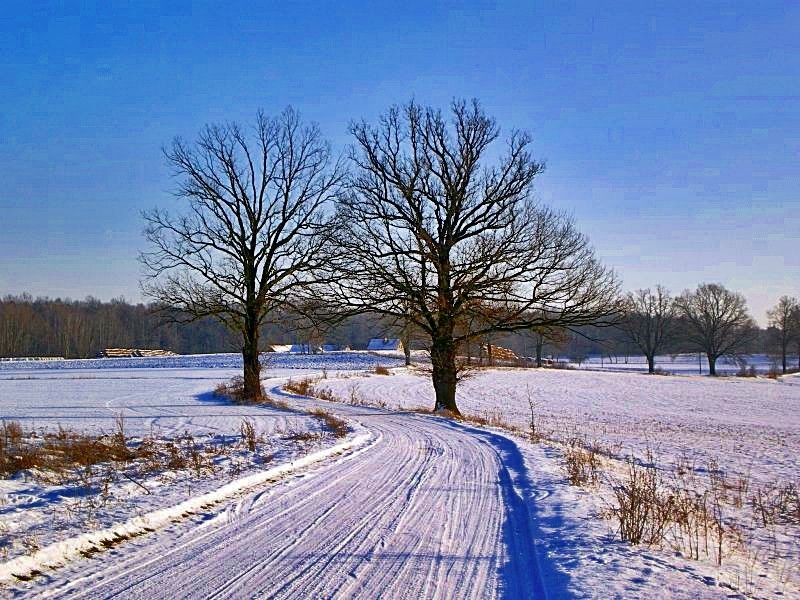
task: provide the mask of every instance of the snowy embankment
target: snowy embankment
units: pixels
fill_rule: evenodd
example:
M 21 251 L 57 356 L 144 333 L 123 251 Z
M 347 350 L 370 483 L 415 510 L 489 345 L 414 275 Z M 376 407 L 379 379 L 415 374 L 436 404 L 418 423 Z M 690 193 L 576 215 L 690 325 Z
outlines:
M 538 430 L 566 446 L 575 443 L 593 445 L 620 459 L 630 455 L 642 461 L 651 453 L 666 478 L 683 472 L 681 483 L 703 495 L 715 484 L 725 491 L 727 504 L 722 507 L 722 521 L 730 535 L 721 569 L 707 569 L 708 576 L 743 590 L 769 596 L 785 589 L 799 589 L 800 523 L 760 523 L 759 512 L 752 502 L 757 490 L 775 490 L 798 485 L 797 460 L 800 453 L 800 389 L 795 377 L 782 380 L 649 376 L 641 374 L 554 370 L 492 370 L 476 372 L 459 386 L 458 405 L 464 414 L 508 424 L 527 432 L 531 418 L 531 402 Z M 393 376 L 367 376 L 332 379 L 318 383 L 344 402 L 398 409 L 431 408 L 434 394 L 429 378 L 398 369 Z M 601 483 L 592 495 L 596 514 L 607 510 L 612 502 L 610 487 Z M 609 461 L 617 476 L 625 470 L 622 461 Z M 717 560 L 711 550 L 700 562 L 713 563 Z M 612 529 L 614 523 L 597 521 L 598 528 Z M 662 550 L 670 552 L 674 549 L 667 543 Z

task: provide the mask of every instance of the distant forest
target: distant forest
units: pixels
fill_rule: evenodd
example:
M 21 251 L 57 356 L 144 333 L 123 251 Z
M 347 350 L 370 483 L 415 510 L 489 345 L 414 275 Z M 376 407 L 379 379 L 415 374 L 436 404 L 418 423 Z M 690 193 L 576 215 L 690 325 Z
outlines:
M 155 348 L 169 350 L 182 354 L 240 352 L 241 337 L 231 333 L 219 322 L 210 318 L 187 324 L 166 323 L 152 305 L 131 304 L 119 298 L 106 303 L 91 297 L 78 301 L 22 296 L 5 296 L 0 302 L 0 357 L 45 356 L 61 356 L 67 358 L 87 358 L 96 356 L 103 348 Z M 352 319 L 327 333 L 323 341 L 358 348 L 365 348 L 370 337 L 386 336 L 391 332 L 377 320 L 364 315 Z M 277 325 L 268 325 L 263 328 L 262 340 L 267 344 L 282 344 L 307 342 L 306 336 L 300 337 L 293 331 Z
M 22 296 L 5 296 L 0 302 L 0 357 L 43 356 L 62 356 L 68 358 L 86 358 L 96 356 L 102 349 L 112 347 L 166 349 L 182 354 L 240 352 L 241 339 L 215 320 L 207 319 L 187 324 L 165 323 L 153 305 L 132 304 L 120 299 L 104 302 L 91 297 L 78 301 Z M 370 338 L 397 336 L 398 332 L 374 315 L 360 315 L 351 318 L 323 333 L 315 332 L 313 341 L 306 334 L 282 325 L 268 325 L 263 328 L 262 339 L 264 344 L 315 343 L 330 343 L 364 350 Z M 601 354 L 613 359 L 640 354 L 621 330 L 613 328 L 582 328 L 579 334 L 568 332 L 543 341 L 544 356 L 581 360 L 587 356 Z M 535 353 L 536 333 L 520 333 L 508 335 L 498 335 L 483 341 L 509 348 L 521 356 L 531 356 Z M 773 354 L 777 352 L 774 329 L 761 329 L 749 348 L 748 352 Z M 678 342 L 668 351 L 676 353 L 693 350 Z M 413 348 L 424 348 L 423 341 L 414 341 Z M 473 357 L 478 349 L 472 348 Z

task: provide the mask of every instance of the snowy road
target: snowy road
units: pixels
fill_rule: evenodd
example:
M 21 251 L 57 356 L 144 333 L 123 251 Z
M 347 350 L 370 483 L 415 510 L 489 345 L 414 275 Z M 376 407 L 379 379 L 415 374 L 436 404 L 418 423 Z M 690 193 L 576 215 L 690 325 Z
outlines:
M 530 488 L 517 447 L 504 437 L 426 416 L 335 405 L 335 412 L 363 426 L 373 435 L 367 445 L 315 466 L 230 504 L 220 513 L 186 521 L 52 573 L 47 580 L 26 590 L 38 595 L 90 598 L 129 597 L 156 598 L 210 597 L 351 598 L 529 598 L 559 595 L 556 581 L 542 581 L 534 550 L 535 524 L 529 513 Z

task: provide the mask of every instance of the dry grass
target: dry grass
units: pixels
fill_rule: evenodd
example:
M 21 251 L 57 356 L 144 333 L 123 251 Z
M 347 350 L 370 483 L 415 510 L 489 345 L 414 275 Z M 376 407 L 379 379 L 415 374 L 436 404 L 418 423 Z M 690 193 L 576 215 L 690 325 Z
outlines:
M 382 375 L 387 376 L 392 374 L 388 368 L 381 365 L 376 365 L 374 368 L 374 373 L 377 375 Z
M 257 448 L 257 436 L 254 422 L 244 417 L 240 423 L 240 434 L 246 448 L 251 452 L 255 452 Z
M 218 397 L 228 398 L 234 402 L 242 404 L 253 404 L 264 403 L 268 398 L 262 386 L 258 395 L 254 397 L 246 393 L 244 387 L 244 379 L 240 376 L 236 376 L 227 382 L 220 383 L 214 390 L 214 394 Z
M 576 438 L 564 449 L 564 462 L 563 466 L 567 476 L 570 485 L 577 486 L 593 485 L 597 483 L 602 466 L 602 462 L 595 446 L 584 447 Z
M 759 377 L 755 366 L 749 366 L 742 364 L 736 374 L 737 377 L 754 378 Z
M 309 411 L 310 415 L 322 421 L 325 427 L 337 438 L 343 438 L 348 434 L 349 430 L 346 421 L 342 420 L 330 413 L 320 408 L 316 408 Z
M 283 387 L 284 390 L 297 395 L 304 396 L 311 396 L 310 392 L 312 391 L 315 380 L 308 378 L 304 378 L 299 380 L 295 380 L 290 378 Z
M 800 492 L 796 484 L 790 482 L 782 484 L 774 483 L 756 490 L 750 499 L 750 504 L 763 527 L 768 527 L 772 525 L 800 525 Z
M 289 405 L 285 402 L 274 398 L 268 395 L 262 387 L 259 397 L 254 399 L 247 396 L 244 392 L 244 382 L 242 377 L 237 376 L 226 382 L 221 383 L 214 389 L 214 396 L 221 398 L 225 398 L 239 404 L 261 404 L 283 409 L 288 409 Z
M 123 418 L 116 420 L 116 431 L 110 435 L 89 435 L 60 428 L 54 432 L 37 433 L 32 431 L 24 431 L 18 422 L 5 423 L 0 438 L 0 477 L 10 478 L 22 471 L 29 471 L 34 478 L 46 484 L 61 485 L 77 485 L 87 488 L 107 489 L 109 483 L 124 478 L 142 487 L 137 478 L 156 472 L 191 469 L 197 477 L 217 471 L 214 458 L 226 454 L 235 446 L 210 439 L 201 442 L 188 432 L 174 439 L 158 439 L 152 436 L 146 436 L 138 440 L 132 440 L 126 437 Z M 253 421 L 245 419 L 240 426 L 240 442 L 245 449 L 255 453 L 258 440 Z

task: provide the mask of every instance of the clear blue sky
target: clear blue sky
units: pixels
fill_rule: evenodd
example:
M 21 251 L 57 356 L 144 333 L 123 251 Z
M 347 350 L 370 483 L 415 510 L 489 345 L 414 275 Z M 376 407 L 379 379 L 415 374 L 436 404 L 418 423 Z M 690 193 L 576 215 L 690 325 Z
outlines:
M 319 125 L 338 150 L 348 143 L 347 124 L 353 118 L 372 120 L 390 105 L 411 99 L 444 107 L 452 97 L 478 97 L 504 128 L 524 128 L 534 133 L 536 154 L 549 165 L 536 190 L 544 201 L 571 212 L 607 263 L 619 271 L 627 290 L 662 283 L 676 292 L 704 281 L 718 281 L 745 294 L 757 319 L 783 293 L 800 296 L 800 4 L 792 2 L 557 2 L 439 3 L 407 2 L 183 3 L 179 2 L 19 3 L 4 6 L 0 29 L 0 294 L 29 292 L 35 295 L 140 299 L 138 253 L 142 248 L 140 209 L 175 205 L 160 148 L 178 134 L 190 138 L 207 122 L 251 119 L 259 106 L 272 114 L 291 103 Z

